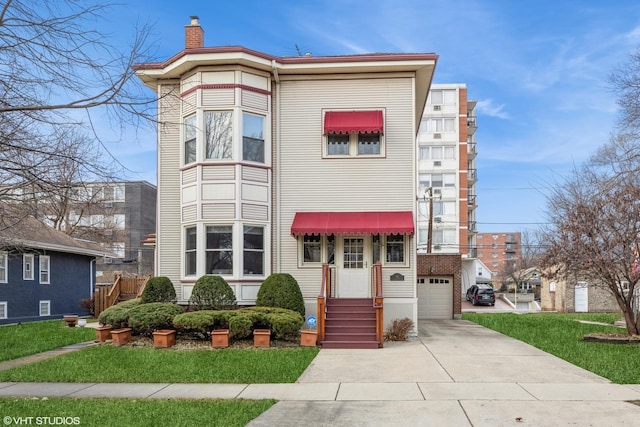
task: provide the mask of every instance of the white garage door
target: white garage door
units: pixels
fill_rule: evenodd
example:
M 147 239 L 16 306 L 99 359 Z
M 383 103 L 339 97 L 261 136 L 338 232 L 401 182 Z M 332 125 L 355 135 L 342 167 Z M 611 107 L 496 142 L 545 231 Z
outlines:
M 418 319 L 453 319 L 453 277 L 420 277 L 418 280 Z

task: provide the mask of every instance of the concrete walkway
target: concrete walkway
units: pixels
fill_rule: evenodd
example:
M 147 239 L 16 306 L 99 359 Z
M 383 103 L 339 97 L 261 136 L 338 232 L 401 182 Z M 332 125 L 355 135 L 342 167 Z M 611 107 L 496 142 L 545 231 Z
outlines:
M 322 350 L 295 384 L 101 384 L 79 383 L 0 383 L 0 396 L 126 397 L 135 398 L 230 398 L 253 399 L 273 398 L 280 401 L 248 425 L 253 426 L 459 426 L 552 426 L 575 425 L 583 426 L 640 425 L 640 407 L 627 401 L 640 400 L 640 385 L 618 385 L 523 343 L 466 321 L 429 321 L 419 324 L 419 340 L 401 343 L 389 343 L 381 350 Z

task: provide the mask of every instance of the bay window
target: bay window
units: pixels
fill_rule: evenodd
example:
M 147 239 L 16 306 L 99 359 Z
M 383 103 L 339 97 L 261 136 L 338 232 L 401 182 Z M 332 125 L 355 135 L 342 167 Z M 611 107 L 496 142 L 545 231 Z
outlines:
M 205 127 L 205 158 L 208 160 L 219 160 L 232 159 L 233 155 L 233 125 L 233 113 L 230 111 L 207 111 L 204 113 Z
M 197 234 L 196 227 L 189 227 L 185 229 L 185 256 L 184 260 L 185 268 L 185 276 L 192 276 L 196 275 L 197 257 Z
M 264 117 L 251 114 L 243 113 L 243 160 L 264 163 L 264 150 L 265 146 L 264 137 Z
M 233 230 L 232 226 L 206 226 L 206 245 L 205 249 L 206 255 L 205 274 L 233 274 Z
M 185 118 L 184 121 L 184 164 L 188 164 L 196 161 L 196 142 L 197 128 L 196 115 L 192 115 Z
M 243 241 L 243 273 L 247 275 L 260 275 L 264 274 L 264 227 L 244 226 Z

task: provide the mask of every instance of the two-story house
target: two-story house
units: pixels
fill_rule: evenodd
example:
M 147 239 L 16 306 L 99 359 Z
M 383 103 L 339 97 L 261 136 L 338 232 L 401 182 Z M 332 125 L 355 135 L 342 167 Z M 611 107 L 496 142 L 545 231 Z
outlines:
M 162 63 L 139 64 L 135 69 L 140 79 L 158 94 L 158 202 L 156 274 L 171 278 L 180 302 L 187 303 L 196 280 L 206 274 L 221 275 L 233 286 L 239 304 L 253 304 L 262 281 L 273 272 L 291 273 L 299 282 L 308 314 L 315 314 L 325 265 L 332 271 L 332 298 L 373 298 L 372 266 L 380 262 L 385 320 L 408 317 L 417 322 L 416 265 L 416 199 L 418 183 L 416 164 L 416 137 L 437 60 L 436 54 L 374 54 L 335 56 L 278 57 L 237 46 L 204 47 L 204 32 L 195 16 L 186 28 L 186 48 Z

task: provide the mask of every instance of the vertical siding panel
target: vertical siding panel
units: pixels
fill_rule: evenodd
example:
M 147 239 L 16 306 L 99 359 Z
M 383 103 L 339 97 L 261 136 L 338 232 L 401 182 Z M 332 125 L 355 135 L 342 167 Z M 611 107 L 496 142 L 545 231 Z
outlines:
M 163 196 L 158 198 L 157 270 L 159 275 L 169 277 L 172 281 L 180 300 L 182 293 L 182 288 L 180 282 L 180 275 L 181 227 L 176 227 L 181 221 L 180 197 L 180 145 L 181 101 L 177 95 L 179 88 L 179 84 L 164 84 L 159 87 L 160 100 L 159 111 L 160 128 L 158 142 L 158 170 L 163 171 L 158 177 L 158 193 Z

